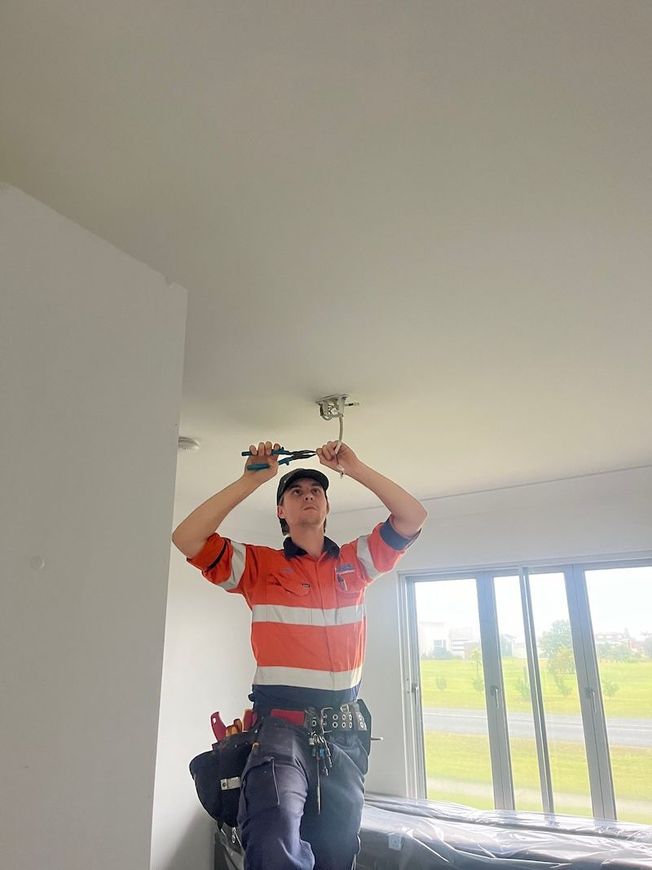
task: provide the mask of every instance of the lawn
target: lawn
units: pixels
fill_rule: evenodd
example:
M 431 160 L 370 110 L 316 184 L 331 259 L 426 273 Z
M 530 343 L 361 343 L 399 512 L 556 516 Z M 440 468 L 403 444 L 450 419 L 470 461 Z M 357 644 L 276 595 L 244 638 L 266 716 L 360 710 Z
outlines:
M 429 797 L 463 803 L 480 808 L 493 808 L 488 737 L 480 735 L 437 732 L 426 733 L 426 766 L 428 779 L 438 782 L 429 784 Z M 472 661 L 454 660 L 425 660 L 421 661 L 422 703 L 424 708 L 461 710 L 484 709 L 485 701 L 481 664 Z M 619 817 L 624 820 L 652 824 L 652 748 L 615 747 L 611 748 L 611 763 Z M 602 682 L 606 717 L 615 717 L 652 719 L 652 660 L 627 663 L 600 662 L 600 674 Z M 556 811 L 579 815 L 590 815 L 589 783 L 584 745 L 578 742 L 549 741 L 551 772 Z M 521 810 L 541 810 L 538 767 L 534 739 L 511 738 L 510 742 L 515 790 L 518 795 L 517 808 Z M 565 675 L 557 682 L 549 672 L 545 659 L 540 663 L 545 714 L 579 714 L 579 699 L 574 674 Z M 531 712 L 531 707 L 524 660 L 503 659 L 503 670 L 508 712 Z
M 463 803 L 480 808 L 493 808 L 488 737 L 480 735 L 437 732 L 426 733 L 426 765 L 430 797 Z M 481 710 L 486 707 L 480 662 L 449 659 L 445 660 L 422 660 L 421 666 L 422 707 L 444 710 Z M 619 817 L 624 820 L 652 824 L 652 747 L 611 746 L 611 763 Z M 606 718 L 621 717 L 631 719 L 652 719 L 652 661 L 620 662 L 599 662 Z M 553 790 L 557 812 L 584 815 L 591 814 L 585 749 L 583 743 L 551 741 L 549 749 Z M 534 741 L 526 738 L 511 738 L 512 765 L 518 810 L 541 810 L 538 769 Z M 540 663 L 545 714 L 579 714 L 579 696 L 574 674 L 563 675 L 561 683 L 554 679 L 544 658 Z M 508 712 L 531 712 L 526 666 L 524 660 L 507 658 L 502 661 Z
M 428 732 L 425 736 L 427 778 L 446 782 L 449 788 L 429 788 L 429 796 L 435 799 L 465 803 L 481 808 L 493 808 L 488 739 L 480 735 L 451 734 L 444 732 Z M 652 823 L 652 749 L 620 749 L 612 753 L 612 765 L 617 801 L 628 802 L 628 809 L 619 811 L 619 817 L 628 821 Z M 557 812 L 586 815 L 590 812 L 588 777 L 583 746 L 578 743 L 553 741 L 550 748 L 553 789 Z M 518 810 L 541 810 L 538 771 L 534 740 L 512 739 L 510 743 L 515 791 L 523 790 L 524 796 L 518 802 Z M 629 802 L 640 802 L 642 806 L 638 812 Z M 486 786 L 486 793 L 479 789 L 472 786 Z M 586 809 L 581 811 L 582 802 Z
M 422 702 L 424 707 L 482 709 L 484 705 L 481 668 L 474 661 L 453 660 L 421 660 Z M 610 698 L 604 691 L 605 715 L 632 718 L 652 718 L 652 661 L 638 661 L 629 663 L 600 662 L 600 674 L 603 686 L 614 691 Z M 578 693 L 573 673 L 562 676 L 562 690 L 548 671 L 546 660 L 540 660 L 540 666 L 545 709 L 549 713 L 577 713 L 579 709 Z M 526 668 L 523 659 L 503 659 L 503 673 L 508 709 L 513 712 L 530 710 Z M 562 691 L 564 684 L 569 694 L 564 695 Z

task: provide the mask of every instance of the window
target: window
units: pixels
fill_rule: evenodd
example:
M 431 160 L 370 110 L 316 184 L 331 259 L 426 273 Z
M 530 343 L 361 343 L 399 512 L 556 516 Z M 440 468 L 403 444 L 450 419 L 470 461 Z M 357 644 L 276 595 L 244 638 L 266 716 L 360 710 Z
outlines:
M 412 718 L 415 728 L 416 790 L 432 799 L 452 801 L 477 807 L 545 811 L 652 824 L 652 563 L 633 562 L 610 565 L 575 565 L 474 571 L 470 574 L 431 575 L 406 579 L 408 636 L 413 638 L 409 667 L 414 700 Z
M 423 735 L 427 777 L 427 794 L 430 798 L 463 803 L 466 796 L 473 795 L 475 806 L 492 807 L 493 800 L 487 719 L 482 700 L 484 693 L 480 651 L 480 634 L 475 591 L 475 580 L 471 578 L 420 584 L 416 588 L 417 610 L 423 617 L 419 622 Z
M 610 754 L 616 805 L 618 817 L 628 821 L 652 824 L 652 626 L 652 566 L 587 570 L 585 574 Z

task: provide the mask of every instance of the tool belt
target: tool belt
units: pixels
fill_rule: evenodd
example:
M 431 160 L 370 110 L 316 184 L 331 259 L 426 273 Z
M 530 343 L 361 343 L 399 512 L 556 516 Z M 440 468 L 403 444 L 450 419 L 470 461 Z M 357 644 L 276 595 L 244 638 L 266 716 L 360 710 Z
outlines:
M 327 707 L 319 709 L 310 707 L 302 711 L 292 710 L 286 710 L 274 708 L 270 710 L 269 715 L 287 720 L 311 732 L 316 731 L 325 734 L 334 734 L 339 732 L 356 731 L 369 732 L 368 721 L 370 718 L 369 713 L 363 701 L 345 703 L 338 707 Z
M 321 776 L 328 776 L 333 763 L 329 740 L 338 734 L 356 732 L 368 756 L 371 745 L 371 717 L 368 709 L 363 701 L 354 701 L 335 707 L 316 708 L 310 707 L 303 710 L 288 710 L 272 708 L 268 715 L 286 720 L 306 730 L 311 753 L 317 764 L 316 803 L 317 814 L 321 813 Z
M 257 739 L 260 728 L 267 715 L 283 719 L 306 730 L 313 756 L 317 759 L 318 769 L 326 776 L 330 765 L 330 750 L 326 740 L 339 733 L 356 732 L 368 755 L 371 747 L 371 716 L 363 701 L 359 700 L 336 707 L 308 708 L 301 710 L 287 710 L 275 708 L 268 711 L 257 710 L 250 716 L 251 711 L 247 711 L 244 718 L 244 727 L 241 720 L 234 720 L 234 725 L 224 729 L 223 723 L 215 724 L 219 714 L 212 714 L 212 725 L 217 741 L 209 752 L 204 752 L 192 759 L 189 766 L 199 799 L 205 809 L 218 823 L 236 827 L 242 775 L 253 745 Z

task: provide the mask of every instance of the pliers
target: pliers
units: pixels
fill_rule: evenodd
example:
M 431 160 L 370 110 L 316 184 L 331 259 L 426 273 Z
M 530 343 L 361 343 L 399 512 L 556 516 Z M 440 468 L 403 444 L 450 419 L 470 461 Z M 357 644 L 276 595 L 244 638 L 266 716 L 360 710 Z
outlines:
M 272 455 L 281 455 L 287 458 L 279 460 L 279 465 L 288 464 L 292 461 L 308 459 L 318 454 L 313 450 L 288 451 L 283 448 L 276 450 L 272 450 Z M 247 466 L 247 470 L 254 471 L 266 469 L 270 467 L 268 463 L 255 463 Z M 240 454 L 244 457 L 252 455 L 250 451 L 245 451 Z

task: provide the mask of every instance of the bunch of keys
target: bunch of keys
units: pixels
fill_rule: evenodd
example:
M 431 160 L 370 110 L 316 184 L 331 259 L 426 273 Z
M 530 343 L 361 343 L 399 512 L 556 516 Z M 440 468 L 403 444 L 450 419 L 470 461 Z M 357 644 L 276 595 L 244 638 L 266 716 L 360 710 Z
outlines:
M 327 776 L 333 763 L 331 753 L 327 742 L 324 736 L 315 733 L 311 733 L 308 741 L 311 748 L 312 756 L 317 759 L 317 813 L 320 813 L 321 801 L 320 774 Z
M 332 759 L 329 747 L 325 737 L 317 734 L 310 734 L 309 743 L 311 747 L 313 757 L 319 761 L 320 770 L 324 775 L 328 775 L 328 771 L 332 766 Z

